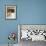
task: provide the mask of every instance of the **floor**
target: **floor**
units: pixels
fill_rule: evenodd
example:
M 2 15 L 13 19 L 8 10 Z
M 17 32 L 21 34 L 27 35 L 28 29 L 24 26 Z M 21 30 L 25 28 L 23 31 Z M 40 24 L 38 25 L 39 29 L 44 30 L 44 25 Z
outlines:
M 46 42 L 44 41 L 36 41 L 32 42 L 31 40 L 25 41 L 26 40 L 21 40 L 20 45 L 21 46 L 46 46 Z
M 8 46 L 8 44 L 0 44 L 0 46 Z M 15 45 L 9 45 L 12 46 L 18 46 L 18 44 L 13 44 Z
M 31 40 L 25 41 L 27 40 L 21 40 L 19 44 L 15 44 L 12 46 L 46 46 L 46 42 L 44 41 L 36 41 L 32 42 Z M 8 44 L 0 44 L 0 46 L 8 46 Z M 11 45 L 10 44 L 10 46 L 11 46 Z

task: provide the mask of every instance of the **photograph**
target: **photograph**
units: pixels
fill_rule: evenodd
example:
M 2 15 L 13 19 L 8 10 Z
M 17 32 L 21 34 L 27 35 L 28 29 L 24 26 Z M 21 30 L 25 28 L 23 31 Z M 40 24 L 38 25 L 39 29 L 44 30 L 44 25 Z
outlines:
M 5 11 L 5 15 L 6 19 L 16 19 L 16 5 L 6 5 Z

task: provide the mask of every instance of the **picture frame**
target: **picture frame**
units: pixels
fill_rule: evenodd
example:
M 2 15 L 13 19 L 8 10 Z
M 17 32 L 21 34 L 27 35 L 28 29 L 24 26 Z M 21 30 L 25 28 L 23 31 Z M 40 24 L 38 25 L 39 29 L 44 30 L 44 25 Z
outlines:
M 5 8 L 5 19 L 8 20 L 12 20 L 16 19 L 16 5 L 6 5 Z

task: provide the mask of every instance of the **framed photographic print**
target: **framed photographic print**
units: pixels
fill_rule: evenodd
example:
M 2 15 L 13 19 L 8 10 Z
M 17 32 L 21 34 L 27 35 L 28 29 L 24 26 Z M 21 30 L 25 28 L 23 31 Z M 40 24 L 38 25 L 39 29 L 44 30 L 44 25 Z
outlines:
M 8 19 L 16 19 L 16 5 L 6 5 L 5 12 L 5 18 Z

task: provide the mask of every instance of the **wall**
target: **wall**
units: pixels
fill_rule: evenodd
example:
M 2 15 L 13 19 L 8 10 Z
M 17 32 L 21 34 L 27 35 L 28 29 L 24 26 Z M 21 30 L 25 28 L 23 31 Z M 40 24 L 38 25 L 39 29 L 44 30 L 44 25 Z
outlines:
M 20 24 L 46 24 L 46 0 L 0 0 L 0 44 L 7 44 L 8 42 L 7 35 L 8 37 L 9 32 L 16 32 L 17 35 L 18 30 L 17 29 L 17 25 Z M 5 8 L 5 4 L 15 4 L 17 7 L 17 19 L 15 20 L 5 20 L 5 13 L 4 15 L 5 11 L 4 13 Z M 16 41 L 17 43 L 17 40 Z
M 20 23 L 23 24 L 46 24 L 46 0 L 25 0 L 24 2 L 24 0 L 21 2 L 20 0 L 21 5 L 20 3 L 21 7 L 20 5 L 21 12 L 20 10 L 21 13 L 20 15 L 21 19 L 20 17 Z
M 8 34 L 11 32 L 16 32 L 16 35 L 18 31 L 17 30 L 17 25 L 19 21 L 19 17 L 18 19 L 19 16 L 17 14 L 17 19 L 15 20 L 5 20 L 5 13 L 4 15 L 5 11 L 4 13 L 5 9 L 5 5 L 9 4 L 13 4 L 17 5 L 17 0 L 0 0 L 0 44 L 7 44 L 9 42 L 8 38 Z M 17 41 L 18 43 L 17 38 L 15 42 L 17 43 Z

